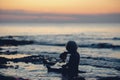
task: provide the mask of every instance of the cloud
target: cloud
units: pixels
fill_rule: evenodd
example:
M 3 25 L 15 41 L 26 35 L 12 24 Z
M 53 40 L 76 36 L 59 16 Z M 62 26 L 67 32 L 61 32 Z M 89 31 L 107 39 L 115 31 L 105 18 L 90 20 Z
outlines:
M 120 13 L 116 14 L 115 13 L 111 14 L 65 14 L 49 13 L 43 13 L 33 12 L 29 12 L 22 10 L 0 10 L 0 22 L 26 22 L 41 23 L 112 23 L 110 22 L 115 23 L 119 23 L 120 21 Z

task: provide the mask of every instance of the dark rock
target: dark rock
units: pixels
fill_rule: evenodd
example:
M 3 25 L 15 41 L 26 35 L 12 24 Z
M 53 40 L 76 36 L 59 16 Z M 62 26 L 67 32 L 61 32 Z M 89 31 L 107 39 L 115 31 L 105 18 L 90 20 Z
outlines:
M 43 56 L 39 55 L 31 55 L 33 56 L 22 57 L 24 58 L 19 58 L 11 59 L 11 61 L 16 62 L 20 62 L 31 63 L 38 64 L 43 63 Z
M 0 46 L 14 46 L 21 45 L 32 44 L 34 42 L 32 41 L 21 40 L 9 39 L 0 39 Z
M 0 50 L 3 50 L 1 47 Z
M 12 67 L 14 66 L 8 66 L 6 65 L 9 60 L 9 59 L 2 57 L 0 57 L 0 68 L 5 68 Z
M 16 80 L 16 78 L 9 76 L 5 76 L 0 74 L 0 80 Z
M 0 51 L 0 54 L 7 54 L 5 55 L 17 54 L 17 51 L 11 51 L 7 50 L 7 51 L 2 52 L 4 51 Z
M 2 57 L 0 57 L 0 66 L 2 64 L 6 64 L 9 59 Z
M 15 78 L 17 77 L 7 76 L 0 74 L 0 80 L 28 80 L 30 79 L 25 79 L 21 77 Z

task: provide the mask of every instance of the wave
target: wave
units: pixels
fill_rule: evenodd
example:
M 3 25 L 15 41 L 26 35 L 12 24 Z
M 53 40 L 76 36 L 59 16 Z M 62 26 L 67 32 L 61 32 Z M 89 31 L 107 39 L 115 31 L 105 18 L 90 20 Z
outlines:
M 120 65 L 119 60 L 111 61 L 114 59 L 108 60 L 110 61 L 106 60 L 102 60 L 98 58 L 99 59 L 95 58 L 97 59 L 91 58 L 81 58 L 80 63 L 80 65 L 89 65 L 97 67 L 106 68 L 113 68 L 117 70 L 120 70 Z
M 92 44 L 88 44 L 84 45 L 83 43 L 83 45 L 79 45 L 79 47 L 83 47 L 94 48 L 110 48 L 114 49 L 118 48 L 119 50 L 120 46 L 120 45 L 115 45 L 108 43 L 94 43 Z
M 120 49 L 120 45 L 115 45 L 108 43 L 94 43 L 92 44 L 82 44 L 78 45 L 78 47 L 85 48 L 101 48 L 114 49 Z M 65 46 L 64 42 L 63 44 L 53 43 L 42 42 L 38 42 L 34 44 L 42 45 L 46 45 L 47 47 L 47 45 L 52 46 Z
M 119 37 L 116 37 L 112 38 L 112 40 L 120 40 L 120 38 Z
M 61 43 L 57 42 L 54 40 L 53 39 L 50 43 L 48 40 L 38 41 L 37 37 L 35 40 L 34 38 L 36 37 L 32 38 L 31 37 L 33 36 L 6 36 L 4 37 L 0 37 L 0 46 L 9 45 L 7 46 L 11 45 L 15 45 L 16 46 L 21 45 L 25 45 L 32 44 L 39 45 L 54 46 L 65 46 L 65 43 Z M 116 45 L 109 43 L 93 43 L 89 44 L 78 44 L 79 47 L 86 48 L 100 48 L 115 49 L 120 49 L 120 45 Z M 120 38 L 118 37 L 115 37 L 111 39 L 115 40 L 120 40 Z
M 0 37 L 0 46 L 13 46 L 24 45 L 33 44 L 33 41 L 25 40 L 21 40 L 9 39 L 1 39 Z
M 87 59 L 98 60 L 105 61 L 114 62 L 118 62 L 119 64 L 120 60 L 120 59 L 108 57 L 93 57 L 89 56 L 83 57 L 83 56 L 80 58 Z
M 0 38 L 5 39 L 21 39 L 19 40 L 24 39 L 32 39 L 32 38 L 34 39 L 37 38 L 35 39 L 39 38 L 37 39 L 42 38 L 40 39 L 44 38 L 43 39 L 47 36 L 49 35 L 40 35 L 42 36 L 0 36 Z M 96 37 L 98 36 L 94 37 L 88 36 L 87 37 L 83 37 L 75 36 L 76 37 L 77 37 L 81 40 L 120 40 L 120 37 L 108 37 L 110 38 L 106 37 Z M 59 35 L 50 35 L 53 39 L 54 37 L 58 36 L 56 37 L 62 37 L 63 39 L 69 37 L 69 36 L 73 37 L 74 35 L 61 35 L 63 36 Z
M 64 44 L 53 43 L 43 42 L 35 42 L 36 45 L 40 45 L 53 46 L 61 46 L 62 47 L 66 45 Z

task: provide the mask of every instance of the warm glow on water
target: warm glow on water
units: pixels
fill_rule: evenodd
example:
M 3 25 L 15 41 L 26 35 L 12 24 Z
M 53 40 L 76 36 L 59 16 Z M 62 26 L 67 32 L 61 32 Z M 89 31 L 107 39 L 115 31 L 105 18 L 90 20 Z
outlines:
M 119 23 L 118 25 L 99 25 L 93 24 L 95 25 L 90 24 L 84 25 L 80 25 L 76 24 L 78 25 L 53 25 L 47 26 L 49 25 L 45 26 L 47 25 L 36 25 L 38 26 L 34 25 L 30 26 L 23 25 L 19 26 L 21 25 L 15 26 L 16 25 L 12 26 L 0 26 L 0 35 L 34 35 L 49 34 L 72 34 L 91 32 L 112 32 L 116 33 L 120 32 L 120 27 Z
M 0 55 L 0 57 L 3 57 L 11 59 L 12 58 L 20 58 L 28 56 L 29 56 L 31 55 L 23 54 L 17 54 L 15 55 Z

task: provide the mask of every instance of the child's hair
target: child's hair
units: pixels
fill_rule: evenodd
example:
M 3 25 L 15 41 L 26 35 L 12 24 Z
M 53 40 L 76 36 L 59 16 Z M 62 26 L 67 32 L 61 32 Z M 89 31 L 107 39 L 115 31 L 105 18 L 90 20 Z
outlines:
M 75 41 L 68 41 L 68 43 L 66 45 L 66 49 L 69 51 L 77 51 L 78 46 L 77 45 Z

